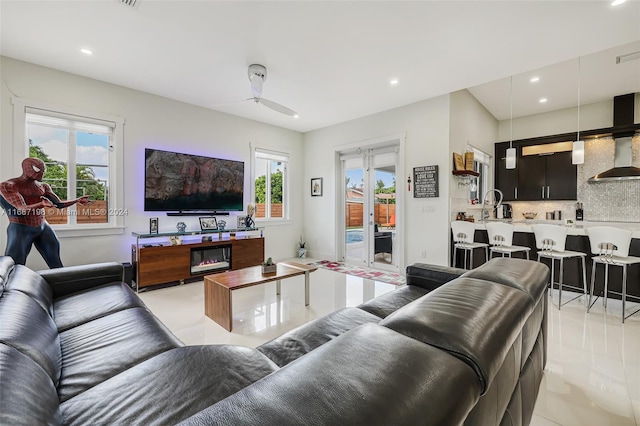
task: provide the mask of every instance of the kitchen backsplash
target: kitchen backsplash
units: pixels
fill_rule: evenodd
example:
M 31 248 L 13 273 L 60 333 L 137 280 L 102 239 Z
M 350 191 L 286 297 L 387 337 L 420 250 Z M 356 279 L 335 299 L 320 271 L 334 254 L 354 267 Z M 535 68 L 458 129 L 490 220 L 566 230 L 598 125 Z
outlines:
M 585 141 L 585 163 L 578 166 L 577 189 L 578 200 L 583 203 L 585 220 L 594 221 L 629 222 L 640 222 L 640 180 L 612 181 L 589 183 L 588 179 L 597 174 L 608 170 L 614 166 L 615 143 L 612 137 Z M 632 164 L 640 168 L 640 136 L 634 136 L 633 141 L 633 157 Z

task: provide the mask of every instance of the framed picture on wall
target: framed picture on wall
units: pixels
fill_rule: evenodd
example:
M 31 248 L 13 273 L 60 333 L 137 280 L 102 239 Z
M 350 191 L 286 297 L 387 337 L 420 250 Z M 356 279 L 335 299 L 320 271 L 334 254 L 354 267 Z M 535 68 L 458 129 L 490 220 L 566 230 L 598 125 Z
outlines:
M 322 196 L 323 194 L 323 178 L 312 178 L 311 181 L 311 196 Z
M 245 228 L 246 226 L 246 216 L 242 215 L 241 216 L 237 216 L 237 228 Z

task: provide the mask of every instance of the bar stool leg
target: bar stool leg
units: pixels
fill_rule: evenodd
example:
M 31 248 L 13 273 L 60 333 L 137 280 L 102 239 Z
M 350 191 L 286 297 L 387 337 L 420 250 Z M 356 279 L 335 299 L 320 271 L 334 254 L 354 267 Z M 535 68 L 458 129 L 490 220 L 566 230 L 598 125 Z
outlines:
M 485 263 L 489 261 L 489 253 L 488 248 L 489 247 L 485 246 Z
M 527 260 L 530 260 L 529 254 L 529 250 L 526 250 L 526 256 Z
M 463 268 L 466 269 L 467 269 L 467 259 L 468 249 L 465 248 L 464 251 L 464 264 Z
M 627 265 L 623 265 L 623 272 L 622 293 L 622 322 L 624 325 L 625 319 L 625 307 L 626 295 L 627 275 Z
M 588 291 L 587 289 L 586 270 L 586 262 L 585 257 L 587 256 L 580 256 L 582 261 L 582 271 L 583 287 L 585 299 L 586 302 L 586 296 Z
M 474 258 L 474 249 L 471 249 L 470 252 L 470 261 L 469 270 L 472 270 L 474 267 L 473 256 Z
M 554 286 L 555 284 L 554 273 L 555 267 L 555 263 L 553 258 L 550 258 L 551 262 L 551 293 L 553 293 Z
M 587 314 L 592 306 L 592 305 L 591 301 L 593 296 L 594 291 L 594 287 L 596 275 L 596 262 L 597 261 L 593 260 L 591 283 L 591 285 L 590 292 L 588 301 Z
M 452 267 L 456 267 L 457 261 L 457 248 L 454 244 L 454 250 L 452 262 Z
M 562 287 L 564 272 L 564 259 L 560 258 L 560 281 L 558 281 L 558 309 L 559 311 L 562 306 Z
M 605 264 L 605 273 L 604 292 L 604 306 L 605 310 L 607 306 L 608 286 L 608 269 L 609 265 L 607 264 Z

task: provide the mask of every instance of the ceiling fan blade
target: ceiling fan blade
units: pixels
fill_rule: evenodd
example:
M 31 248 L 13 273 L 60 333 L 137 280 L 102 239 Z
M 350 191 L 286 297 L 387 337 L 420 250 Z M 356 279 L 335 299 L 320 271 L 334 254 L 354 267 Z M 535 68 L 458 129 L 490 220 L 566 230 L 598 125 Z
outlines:
M 260 98 L 258 102 L 269 108 L 280 113 L 291 116 L 295 117 L 298 116 L 298 113 L 282 105 L 264 98 Z

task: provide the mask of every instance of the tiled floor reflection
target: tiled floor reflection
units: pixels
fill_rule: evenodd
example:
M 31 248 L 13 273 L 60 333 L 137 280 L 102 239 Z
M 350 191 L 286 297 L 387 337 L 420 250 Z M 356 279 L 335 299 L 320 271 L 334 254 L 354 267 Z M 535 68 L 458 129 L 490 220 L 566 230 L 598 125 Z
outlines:
M 611 426 L 640 425 L 640 314 L 628 318 L 623 326 L 621 322 L 621 302 L 609 299 L 606 313 L 600 298 L 587 315 L 583 297 L 571 302 L 557 311 L 557 293 L 549 308 L 549 321 L 548 328 L 549 350 L 547 366 L 536 405 L 532 425 L 557 425 L 570 426 L 577 425 Z M 637 304 L 627 303 L 628 314 L 634 311 L 629 306 L 637 308 Z
M 334 272 L 321 268 L 310 274 L 310 306 L 304 307 L 304 276 L 285 279 L 281 281 L 281 296 L 277 297 L 275 282 L 233 291 L 233 329 L 231 333 L 204 315 L 204 282 L 199 282 L 138 293 L 144 302 L 165 325 L 180 339 L 187 345 L 194 345 L 218 343 L 236 344 L 255 347 L 305 323 L 345 307 L 351 307 L 398 288 L 394 285 L 369 280 Z M 311 263 L 314 259 L 306 259 L 305 263 Z
M 535 426 L 609 425 L 613 426 L 640 425 L 640 314 L 630 317 L 623 326 L 620 319 L 620 302 L 610 299 L 606 314 L 599 299 L 588 315 L 581 297 L 557 310 L 557 296 L 550 303 L 548 329 L 549 357 L 531 424 Z M 347 306 L 354 306 L 396 288 L 392 285 L 370 281 L 322 269 L 311 274 L 310 287 L 310 306 L 304 307 L 304 278 L 296 277 L 282 281 L 282 294 L 277 298 L 274 283 L 235 291 L 233 295 L 234 330 L 230 333 L 204 315 L 203 282 L 139 293 L 141 298 L 160 320 L 185 343 L 190 345 L 224 343 L 255 347 L 293 328 Z

